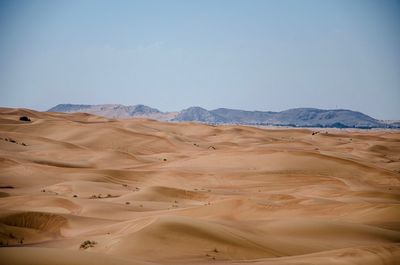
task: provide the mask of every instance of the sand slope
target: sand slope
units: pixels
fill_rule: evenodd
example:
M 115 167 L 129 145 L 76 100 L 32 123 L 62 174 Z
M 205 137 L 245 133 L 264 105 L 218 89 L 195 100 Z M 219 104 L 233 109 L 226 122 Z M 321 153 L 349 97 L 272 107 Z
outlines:
M 393 131 L 314 130 L 300 129 L 259 128 L 238 126 L 212 126 L 188 123 L 166 123 L 142 119 L 117 121 L 82 113 L 69 114 L 36 112 L 31 110 L 0 108 L 0 244 L 0 264 L 288 264 L 400 264 L 400 133 Z M 79 249 L 84 240 L 96 241 L 91 247 Z M 20 115 L 30 116 L 33 122 L 19 122 Z

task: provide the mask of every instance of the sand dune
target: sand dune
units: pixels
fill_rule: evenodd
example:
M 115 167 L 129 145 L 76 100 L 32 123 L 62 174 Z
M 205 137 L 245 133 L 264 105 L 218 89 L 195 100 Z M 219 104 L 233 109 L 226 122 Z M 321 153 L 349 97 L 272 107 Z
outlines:
M 400 264 L 400 132 L 379 130 L 369 131 L 323 129 L 319 130 L 245 127 L 241 126 L 212 126 L 189 123 L 166 123 L 145 119 L 113 120 L 82 113 L 69 114 L 36 112 L 31 110 L 0 108 L 0 244 L 0 264 L 313 264 Z M 93 241 L 87 249 L 79 247 L 85 240 Z M 18 121 L 21 115 L 30 116 L 31 122 Z

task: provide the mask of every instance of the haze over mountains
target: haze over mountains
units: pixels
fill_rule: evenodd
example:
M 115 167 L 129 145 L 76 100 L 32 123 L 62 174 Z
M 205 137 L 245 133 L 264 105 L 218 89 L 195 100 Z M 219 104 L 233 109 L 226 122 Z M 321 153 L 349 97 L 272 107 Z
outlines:
M 375 119 L 360 112 L 342 109 L 327 110 L 312 108 L 299 108 L 291 109 L 279 112 L 265 111 L 250 111 L 222 108 L 211 110 L 207 110 L 200 107 L 192 107 L 176 112 L 163 112 L 155 108 L 143 105 L 136 105 L 128 106 L 117 104 L 85 105 L 78 104 L 60 104 L 48 110 L 50 112 L 63 112 L 67 113 L 82 112 L 103 116 L 109 118 L 124 119 L 137 117 L 154 119 L 162 121 L 187 122 L 198 122 L 216 124 L 233 124 L 256 125 L 269 125 L 299 127 L 323 127 L 346 128 L 400 128 L 400 124 L 396 122 L 391 123 Z

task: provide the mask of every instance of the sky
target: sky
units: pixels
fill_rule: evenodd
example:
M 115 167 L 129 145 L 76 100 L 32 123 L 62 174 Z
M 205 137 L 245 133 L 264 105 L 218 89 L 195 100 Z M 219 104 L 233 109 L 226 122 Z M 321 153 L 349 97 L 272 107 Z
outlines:
M 0 107 L 21 107 L 44 110 L 61 103 L 92 104 L 115 103 L 127 105 L 144 104 L 165 111 L 173 111 L 195 106 L 211 109 L 222 107 L 249 110 L 279 111 L 299 107 L 312 107 L 326 109 L 342 108 L 360 111 L 377 119 L 400 119 L 400 1 L 360 0 L 291 0 L 237 1 L 233 0 L 163 1 L 94 1 L 0 0 Z

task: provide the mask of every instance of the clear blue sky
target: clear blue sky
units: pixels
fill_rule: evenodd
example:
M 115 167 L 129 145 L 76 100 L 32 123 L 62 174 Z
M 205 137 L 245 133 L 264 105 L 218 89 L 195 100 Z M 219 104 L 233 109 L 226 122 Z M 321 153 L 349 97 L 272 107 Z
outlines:
M 178 110 L 191 106 L 201 106 L 209 109 L 224 107 L 252 110 L 270 110 L 277 111 L 297 107 L 342 108 L 357 110 L 380 119 L 400 119 L 400 1 L 381 0 L 371 1 L 366 0 L 304 1 L 297 0 L 263 1 L 76 1 L 17 0 L 0 1 L 0 106 L 23 107 L 45 110 L 59 103 L 74 103 L 97 104 L 103 103 L 146 104 L 164 111 Z

